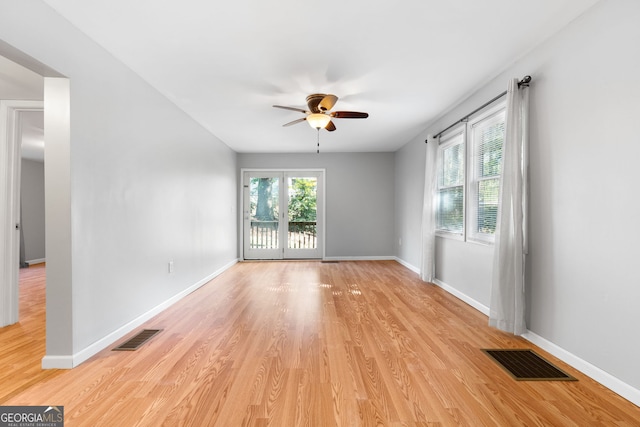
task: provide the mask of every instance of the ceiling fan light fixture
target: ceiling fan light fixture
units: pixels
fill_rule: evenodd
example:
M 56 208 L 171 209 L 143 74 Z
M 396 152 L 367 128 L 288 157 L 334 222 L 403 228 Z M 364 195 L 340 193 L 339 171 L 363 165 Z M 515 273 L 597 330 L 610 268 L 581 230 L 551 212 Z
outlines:
M 325 114 L 319 113 L 313 113 L 308 115 L 306 119 L 310 126 L 315 129 L 325 128 L 331 120 L 331 117 Z

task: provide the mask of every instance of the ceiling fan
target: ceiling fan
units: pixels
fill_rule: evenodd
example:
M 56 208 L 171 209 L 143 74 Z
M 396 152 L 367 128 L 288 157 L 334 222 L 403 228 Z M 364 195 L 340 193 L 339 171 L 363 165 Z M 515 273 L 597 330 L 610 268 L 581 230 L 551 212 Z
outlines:
M 331 132 L 337 130 L 331 118 L 367 118 L 369 114 L 364 112 L 342 111 L 330 111 L 338 100 L 337 96 L 330 94 L 313 94 L 306 97 L 308 110 L 294 107 L 275 105 L 272 107 L 279 108 L 300 112 L 306 115 L 305 117 L 292 121 L 282 126 L 290 126 L 305 121 L 307 121 L 311 127 L 318 130 L 323 128 Z

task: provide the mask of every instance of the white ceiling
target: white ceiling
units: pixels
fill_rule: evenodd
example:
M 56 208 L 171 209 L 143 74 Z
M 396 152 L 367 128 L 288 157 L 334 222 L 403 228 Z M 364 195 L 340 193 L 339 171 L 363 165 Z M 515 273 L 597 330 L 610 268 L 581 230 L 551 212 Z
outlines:
M 333 110 L 367 111 L 371 116 L 364 120 L 335 119 L 336 132 L 321 131 L 320 139 L 322 152 L 353 151 L 395 151 L 422 131 L 450 106 L 472 92 L 477 85 L 485 83 L 594 4 L 598 0 L 407 0 L 395 2 L 384 0 L 265 1 L 261 0 L 208 1 L 202 0 L 44 0 L 81 30 L 103 46 L 234 150 L 241 152 L 315 152 L 316 132 L 305 123 L 283 128 L 282 124 L 302 117 L 301 113 L 272 108 L 273 104 L 305 107 L 305 96 L 311 93 L 333 93 L 340 98 Z

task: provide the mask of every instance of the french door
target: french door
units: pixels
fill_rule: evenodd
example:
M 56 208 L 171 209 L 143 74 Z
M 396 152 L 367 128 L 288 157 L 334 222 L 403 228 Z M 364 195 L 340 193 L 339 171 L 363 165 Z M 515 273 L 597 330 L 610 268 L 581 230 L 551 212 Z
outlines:
M 323 258 L 323 233 L 324 172 L 320 170 L 306 171 L 243 171 L 243 259 L 270 259 Z

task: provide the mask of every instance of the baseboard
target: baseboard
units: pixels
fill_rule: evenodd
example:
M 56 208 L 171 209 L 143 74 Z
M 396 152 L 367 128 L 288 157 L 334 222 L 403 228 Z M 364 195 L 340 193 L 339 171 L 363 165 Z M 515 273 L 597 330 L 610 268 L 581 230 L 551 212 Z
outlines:
M 420 275 L 421 271 L 420 268 L 416 267 L 401 259 L 397 257 L 394 257 L 394 260 L 410 270 L 414 272 L 419 275 Z
M 488 316 L 489 316 L 489 307 L 486 306 L 454 288 L 451 286 L 437 279 L 434 279 L 434 284 L 435 284 L 454 296 L 463 301 L 477 310 Z
M 28 260 L 25 262 L 29 265 L 33 265 L 37 264 L 44 263 L 46 262 L 46 258 L 41 258 L 39 259 Z
M 119 328 L 106 336 L 80 351 L 70 356 L 45 356 L 42 360 L 42 369 L 69 369 L 74 368 L 109 346 L 161 312 L 196 290 L 237 263 L 239 259 L 234 259 L 216 271 L 179 293 Z
M 546 351 L 601 384 L 638 406 L 640 406 L 640 391 L 599 368 L 560 347 L 540 336 L 528 330 L 522 337 Z
M 614 392 L 638 406 L 640 406 L 640 390 L 633 387 L 564 349 L 532 332 L 528 330 L 521 336 L 526 340 L 546 351 Z M 457 298 L 465 302 L 489 317 L 489 308 L 441 281 L 436 279 L 434 283 Z
M 42 369 L 70 369 L 74 367 L 73 362 L 73 356 L 44 356 L 41 362 Z
M 389 260 L 395 260 L 395 256 L 339 256 L 335 257 L 326 257 L 322 260 L 329 261 L 366 261 Z

